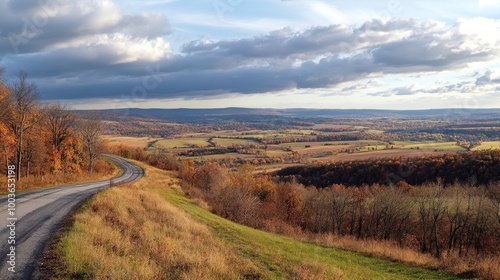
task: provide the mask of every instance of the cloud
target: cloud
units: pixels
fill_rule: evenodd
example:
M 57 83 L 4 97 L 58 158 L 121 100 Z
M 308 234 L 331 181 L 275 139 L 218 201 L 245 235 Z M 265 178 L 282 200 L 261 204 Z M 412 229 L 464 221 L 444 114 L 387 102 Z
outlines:
M 396 87 L 391 89 L 368 94 L 368 95 L 373 96 L 381 96 L 385 97 L 394 96 L 406 96 L 413 95 L 424 92 L 428 92 L 428 90 L 421 87 L 415 84 L 412 84 L 412 85 L 400 87 Z
M 500 84 L 500 69 L 496 69 L 494 70 L 488 69 L 484 74 L 477 78 L 475 84 L 478 86 L 492 84 Z
M 387 97 L 401 95 L 429 94 L 438 96 L 444 94 L 468 95 L 468 97 L 475 95 L 481 95 L 494 93 L 500 91 L 500 71 L 488 69 L 485 73 L 474 80 L 469 80 L 452 83 L 446 83 L 441 80 L 439 80 L 431 85 L 423 85 L 413 84 L 409 86 L 397 87 L 367 94 L 371 96 L 378 96 Z
M 108 0 L 82 1 L 57 0 L 45 1 L 9 0 L 0 2 L 0 24 L 3 28 L 0 32 L 0 55 L 27 54 L 38 54 L 57 49 L 84 47 L 90 48 L 106 44 L 106 38 L 119 38 L 118 41 L 128 40 L 133 49 L 135 44 L 151 40 L 155 41 L 170 32 L 169 22 L 164 15 L 157 13 L 127 15 L 123 13 L 117 5 Z
M 363 90 L 372 89 L 380 87 L 387 85 L 387 84 L 382 81 L 378 79 L 372 79 L 364 83 L 359 83 L 353 84 L 349 86 L 345 87 L 341 89 L 341 92 L 349 92 Z
M 286 27 L 259 36 L 227 40 L 204 39 L 188 42 L 175 54 L 166 38 L 170 31 L 169 21 L 165 15 L 157 13 L 126 14 L 111 0 L 84 1 L 51 0 L 58 5 L 47 7 L 42 2 L 13 0 L 0 3 L 0 45 L 1 65 L 12 72 L 23 68 L 36 80 L 45 99 L 120 98 L 128 96 L 144 98 L 193 98 L 230 93 L 255 94 L 300 89 L 323 90 L 344 86 L 339 90 L 346 93 L 378 89 L 374 96 L 409 95 L 442 91 L 468 91 L 468 84 L 428 89 L 414 85 L 398 87 L 386 91 L 378 90 L 388 85 L 374 78 L 403 73 L 416 75 L 467 68 L 470 63 L 494 61 L 498 60 L 500 35 L 497 28 L 477 29 L 472 28 L 490 25 L 498 26 L 500 21 L 488 19 L 461 20 L 452 25 L 437 21 L 416 19 L 373 19 L 358 25 L 337 24 L 311 27 L 302 31 Z M 477 77 L 476 87 L 483 83 L 496 83 L 497 79 L 491 72 Z M 19 41 L 15 49 L 12 44 L 13 38 Z

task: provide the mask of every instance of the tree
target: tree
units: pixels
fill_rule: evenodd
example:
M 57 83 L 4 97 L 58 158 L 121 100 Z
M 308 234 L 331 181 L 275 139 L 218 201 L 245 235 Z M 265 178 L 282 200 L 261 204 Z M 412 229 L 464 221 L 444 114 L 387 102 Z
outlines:
M 21 174 L 24 134 L 27 131 L 37 122 L 38 115 L 37 110 L 37 102 L 39 94 L 36 83 L 29 83 L 27 80 L 27 73 L 21 70 L 17 76 L 18 81 L 14 82 L 10 90 L 11 91 L 12 105 L 12 111 L 11 116 L 7 121 L 13 132 L 16 142 L 16 150 L 17 178 L 19 181 Z
M 0 123 L 5 122 L 8 118 L 11 112 L 11 106 L 9 98 L 10 92 L 8 88 L 5 84 L 2 78 L 3 69 L 1 67 L 0 70 Z
M 84 164 L 84 160 L 85 156 L 81 140 L 76 137 L 71 136 L 63 142 L 61 149 L 62 169 L 64 174 L 67 172 L 79 174 L 82 170 L 81 168 Z
M 102 123 L 100 119 L 94 115 L 89 114 L 86 118 L 81 120 L 78 127 L 79 134 L 82 141 L 88 162 L 88 173 L 92 174 L 94 162 L 99 155 L 102 151 L 103 147 L 102 134 Z
M 183 181 L 188 183 L 188 184 L 192 185 L 195 183 L 196 173 L 195 162 L 189 159 L 182 159 L 179 165 L 179 176 Z
M 439 227 L 441 219 L 447 214 L 447 208 L 445 204 L 445 199 L 442 194 L 444 193 L 441 185 L 435 185 L 437 186 L 432 186 L 421 196 L 417 199 L 418 225 L 421 231 L 421 235 L 419 238 L 421 253 L 431 252 L 434 248 L 434 256 L 439 259 L 441 255 L 440 240 L 440 229 Z
M 47 134 L 44 127 L 42 123 L 38 123 L 35 127 L 27 132 L 24 137 L 24 141 L 25 143 L 23 151 L 23 157 L 25 164 L 25 175 L 27 178 L 31 174 L 33 169 L 37 169 L 39 175 L 42 168 L 47 166 L 47 153 L 46 148 L 45 139 L 47 139 Z
M 52 143 L 57 150 L 60 152 L 63 141 L 64 141 L 71 136 L 71 129 L 74 125 L 78 117 L 72 112 L 64 105 L 60 103 L 56 103 L 48 105 L 45 109 L 46 122 L 47 126 L 51 133 L 52 139 L 51 138 Z
M 72 129 L 76 122 L 77 116 L 63 105 L 60 103 L 56 103 L 48 105 L 44 109 L 45 115 L 45 119 L 44 121 L 49 131 L 51 136 L 50 140 L 50 144 L 53 151 L 52 155 L 54 163 L 58 162 L 64 162 L 65 160 L 64 154 L 66 154 L 62 149 L 64 142 L 65 141 L 72 136 Z M 54 172 L 57 168 L 53 169 Z
M 15 138 L 12 132 L 7 126 L 0 122 L 0 148 L 2 151 L 5 161 L 5 165 L 6 169 L 7 167 L 10 163 L 10 158 L 13 154 L 15 147 Z
M 296 190 L 296 186 L 291 183 L 280 183 L 277 188 L 278 194 L 278 198 L 277 205 L 281 212 L 280 214 L 282 219 L 288 222 L 297 224 L 297 219 L 301 211 L 303 205 L 303 201 L 301 193 Z

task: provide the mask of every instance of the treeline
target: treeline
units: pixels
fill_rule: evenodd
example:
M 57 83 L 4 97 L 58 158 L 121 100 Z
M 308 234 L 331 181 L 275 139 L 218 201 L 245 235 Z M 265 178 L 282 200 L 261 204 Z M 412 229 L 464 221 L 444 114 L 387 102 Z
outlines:
M 387 240 L 395 242 L 400 246 L 431 254 L 438 258 L 445 252 L 462 256 L 493 255 L 498 256 L 500 251 L 500 187 L 497 183 L 480 187 L 458 184 L 446 187 L 440 184 L 426 184 L 416 188 L 401 188 L 377 186 L 347 187 L 336 185 L 325 188 L 305 187 L 297 183 L 276 181 L 267 175 L 254 175 L 252 165 L 244 165 L 234 172 L 212 163 L 196 166 L 191 160 L 183 160 L 178 168 L 185 192 L 192 197 L 204 200 L 214 213 L 237 222 L 259 228 L 283 226 L 292 227 L 300 231 L 351 236 L 361 239 Z
M 446 186 L 452 185 L 458 182 L 462 183 L 471 182 L 475 184 L 486 185 L 492 182 L 500 181 L 500 150 L 487 150 L 489 151 L 463 152 L 452 154 L 414 157 L 410 158 L 398 157 L 379 159 L 337 162 L 312 166 L 298 166 L 285 168 L 275 173 L 286 181 L 295 180 L 307 186 L 312 185 L 319 188 L 323 188 L 338 184 L 347 186 L 378 185 L 397 185 L 401 186 L 410 185 L 415 186 L 433 182 L 437 182 Z
M 34 174 L 42 179 L 44 175 L 55 174 L 79 174 L 83 172 L 93 173 L 98 155 L 102 152 L 104 146 L 101 138 L 102 126 L 101 121 L 90 115 L 85 118 L 81 118 L 70 109 L 61 103 L 54 103 L 48 104 L 39 102 L 39 92 L 36 84 L 29 81 L 27 73 L 20 71 L 15 81 L 8 82 L 1 78 L 4 69 L 0 69 L 0 154 L 3 160 L 0 166 L 0 173 L 5 174 L 8 165 L 15 165 L 18 181 L 22 177 L 29 177 Z
M 453 253 L 461 256 L 498 255 L 500 251 L 500 189 L 498 183 L 483 187 L 472 187 L 460 184 L 455 184 L 446 188 L 438 184 L 426 184 L 414 189 L 409 189 L 373 186 L 347 188 L 337 185 L 322 189 L 311 188 L 303 189 L 303 208 L 300 219 L 295 224 L 314 232 L 323 233 L 327 232 L 339 235 L 349 235 L 361 239 L 392 240 L 400 246 L 412 248 L 423 253 L 429 253 L 440 259 L 444 251 L 448 254 Z
M 233 147 L 217 147 L 215 148 L 205 148 L 201 149 L 189 150 L 181 152 L 178 153 L 179 156 L 186 156 L 190 157 L 195 156 L 200 156 L 213 155 L 222 154 L 233 153 L 237 153 L 239 150 Z
M 137 147 L 135 148 L 129 147 L 123 144 L 118 145 L 110 146 L 106 150 L 111 153 L 125 158 L 132 159 L 144 162 L 150 165 L 161 169 L 168 170 L 176 170 L 178 165 L 178 157 L 170 152 L 166 149 L 152 149 L 150 153 L 146 153 L 144 149 Z

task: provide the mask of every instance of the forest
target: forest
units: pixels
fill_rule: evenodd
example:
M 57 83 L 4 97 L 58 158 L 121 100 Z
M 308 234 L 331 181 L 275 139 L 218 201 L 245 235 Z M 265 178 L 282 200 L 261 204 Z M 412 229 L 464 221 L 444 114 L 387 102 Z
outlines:
M 88 113 L 83 116 L 78 115 L 70 108 L 60 103 L 40 103 L 40 95 L 37 85 L 29 80 L 27 73 L 22 71 L 18 73 L 14 81 L 6 81 L 1 78 L 4 70 L 0 69 L 0 154 L 2 158 L 2 164 L 0 164 L 0 174 L 5 174 L 8 165 L 16 165 L 17 180 L 23 188 L 30 188 L 44 181 L 54 183 L 55 177 L 63 180 L 67 177 L 74 178 L 74 175 L 98 173 L 102 171 L 108 172 L 113 169 L 97 157 L 104 151 L 105 144 L 102 139 L 103 126 L 101 120 L 93 114 Z
M 458 183 L 472 182 L 481 185 L 486 185 L 500 180 L 500 150 L 486 150 L 471 152 L 458 152 L 453 154 L 422 156 L 409 158 L 404 156 L 388 158 L 351 161 L 340 161 L 327 164 L 287 167 L 276 172 L 277 176 L 289 181 L 296 180 L 300 183 L 307 186 L 312 185 L 319 188 L 324 188 L 336 184 L 348 186 L 378 185 L 396 185 L 400 186 L 411 185 L 415 186 L 430 183 L 438 183 L 448 186 Z
M 336 184 L 321 188 L 306 186 L 293 181 L 285 182 L 266 174 L 255 176 L 253 167 L 247 164 L 232 172 L 214 163 L 209 163 L 197 166 L 190 160 L 183 160 L 179 166 L 179 175 L 183 182 L 183 187 L 188 195 L 206 201 L 213 212 L 226 218 L 248 225 L 266 229 L 280 225 L 288 226 L 302 232 L 329 233 L 343 236 L 347 235 L 360 239 L 391 240 L 402 246 L 431 254 L 440 259 L 443 253 L 467 257 L 498 255 L 500 251 L 500 189 L 497 182 L 486 185 L 479 185 L 474 182 L 455 182 L 446 186 L 440 182 L 426 183 L 416 186 L 403 185 L 391 186 L 377 184 L 348 187 Z

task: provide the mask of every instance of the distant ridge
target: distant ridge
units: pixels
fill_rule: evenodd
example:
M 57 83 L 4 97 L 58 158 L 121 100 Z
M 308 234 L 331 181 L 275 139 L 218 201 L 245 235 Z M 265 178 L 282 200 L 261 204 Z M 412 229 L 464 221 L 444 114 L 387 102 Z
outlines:
M 500 118 L 500 108 L 479 109 L 461 108 L 436 109 L 418 110 L 390 110 L 368 109 L 311 109 L 301 108 L 279 109 L 271 109 L 230 107 L 228 108 L 206 109 L 190 109 L 186 108 L 174 109 L 143 109 L 137 108 L 97 110 L 102 116 L 111 115 L 117 116 L 118 115 L 174 121 L 184 123 L 194 122 L 223 121 L 254 121 L 261 122 L 263 118 L 269 118 L 273 119 L 288 118 L 308 119 L 315 118 L 382 118 L 427 118 L 458 119 L 462 118 L 469 119 L 479 119 Z M 82 114 L 85 110 L 76 110 Z

